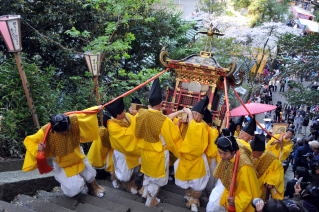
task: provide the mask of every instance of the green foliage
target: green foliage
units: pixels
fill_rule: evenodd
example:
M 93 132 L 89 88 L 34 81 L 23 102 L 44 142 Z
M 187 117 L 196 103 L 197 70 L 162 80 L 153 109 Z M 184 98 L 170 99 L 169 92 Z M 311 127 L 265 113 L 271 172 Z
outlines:
M 318 90 L 312 90 L 308 88 L 303 87 L 302 85 L 297 85 L 296 82 L 293 88 L 295 88 L 294 89 L 284 93 L 285 97 L 286 97 L 288 102 L 292 105 L 310 105 L 310 106 L 319 104 L 319 94 Z
M 314 13 L 315 17 L 314 21 L 315 21 L 319 22 L 319 9 L 315 10 Z M 318 6 L 317 5 L 317 7 L 318 7 Z
M 255 0 L 257 1 L 252 1 L 248 8 L 249 12 L 250 15 L 252 19 L 251 22 L 251 26 L 259 25 L 264 22 L 271 21 L 280 21 L 284 20 L 284 14 L 287 13 L 288 9 L 287 5 L 283 3 L 280 3 L 275 0 Z
M 188 51 L 181 51 L 189 41 L 185 37 L 185 33 L 191 26 L 181 21 L 180 15 L 170 10 L 153 10 L 154 0 L 105 0 L 75 1 L 71 0 L 59 1 L 42 0 L 38 1 L 3 0 L 0 5 L 0 14 L 21 14 L 21 24 L 23 55 L 23 64 L 30 87 L 30 89 L 39 119 L 41 125 L 47 123 L 50 115 L 77 110 L 81 110 L 97 104 L 93 94 L 92 76 L 87 70 L 83 56 L 84 51 L 100 52 L 104 53 L 99 81 L 100 87 L 101 102 L 104 103 L 138 85 L 156 74 L 161 67 L 157 58 L 162 47 L 167 46 L 183 55 L 187 55 Z M 4 44 L 0 41 L 0 52 L 4 52 L 0 66 L 0 95 L 2 99 L 0 103 L 0 113 L 4 118 L 0 132 L 0 156 L 7 156 L 22 157 L 23 153 L 22 141 L 26 135 L 32 134 L 37 130 L 34 126 L 25 98 L 18 73 L 14 62 L 8 59 L 13 55 L 8 53 Z M 136 96 L 144 101 L 147 97 L 148 87 L 146 86 L 129 97 Z M 168 73 L 161 77 L 163 87 L 170 83 L 172 79 Z M 8 141 L 12 146 L 7 145 Z
M 47 123 L 50 115 L 76 110 L 81 110 L 93 105 L 95 100 L 93 101 L 90 96 L 93 89 L 91 78 L 75 77 L 71 77 L 67 79 L 61 79 L 56 73 L 54 68 L 49 67 L 42 71 L 36 64 L 23 62 L 23 70 L 25 71 L 31 94 L 41 126 Z M 0 65 L 0 88 L 0 95 L 2 99 L 0 103 L 0 114 L 3 118 L 0 131 L 0 155 L 3 157 L 11 156 L 12 157 L 23 157 L 23 152 L 22 139 L 27 135 L 34 133 L 36 129 L 33 123 L 19 75 L 15 63 L 11 61 Z M 8 148 L 3 148 L 5 146 Z
M 314 78 L 313 75 L 318 69 L 318 58 L 319 44 L 318 46 L 319 40 L 318 35 L 314 34 L 305 36 L 296 36 L 288 34 L 281 37 L 278 42 L 278 49 L 277 60 L 286 66 L 282 66 L 282 72 L 287 76 L 294 74 L 299 78 L 307 78 L 313 80 L 318 80 L 318 78 Z
M 108 83 L 104 83 L 99 90 L 103 90 L 103 93 L 101 94 L 101 98 L 103 102 L 107 102 L 116 97 L 128 91 L 141 84 L 158 73 L 159 69 L 143 69 L 136 73 L 131 72 L 127 72 L 121 68 L 118 73 L 117 77 L 115 77 L 114 73 L 109 73 L 108 77 L 111 79 Z M 138 90 L 130 95 L 129 95 L 127 99 L 131 99 L 132 97 L 136 97 L 140 99 L 144 104 L 148 104 L 147 99 L 148 101 L 148 93 L 151 83 Z M 160 78 L 163 89 L 168 85 L 172 85 L 171 80 L 172 80 L 169 73 L 164 73 Z M 126 101 L 129 102 L 131 101 Z
M 238 9 L 241 8 L 246 8 L 250 5 L 252 1 L 250 0 L 233 0 L 232 2 L 234 3 L 234 7 Z
M 226 7 L 226 3 L 222 1 L 218 1 L 204 0 L 200 0 L 201 7 L 199 8 L 203 11 L 207 12 L 211 14 L 219 15 L 223 13 L 225 11 Z

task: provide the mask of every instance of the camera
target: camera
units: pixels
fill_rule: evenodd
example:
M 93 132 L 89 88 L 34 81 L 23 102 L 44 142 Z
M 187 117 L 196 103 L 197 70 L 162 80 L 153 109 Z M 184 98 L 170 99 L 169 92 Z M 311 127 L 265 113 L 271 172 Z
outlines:
M 259 198 L 255 198 L 252 200 L 252 204 L 254 208 L 256 208 L 256 204 L 260 201 L 264 202 L 263 201 L 263 199 Z
M 306 154 L 301 156 L 309 158 L 313 158 L 313 154 L 309 152 Z

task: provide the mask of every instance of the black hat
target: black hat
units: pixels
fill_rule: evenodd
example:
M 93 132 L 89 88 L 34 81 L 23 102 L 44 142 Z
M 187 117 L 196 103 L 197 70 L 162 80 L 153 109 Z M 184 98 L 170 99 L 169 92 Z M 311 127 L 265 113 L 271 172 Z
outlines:
M 236 140 L 233 136 L 222 136 L 218 138 L 216 142 L 217 147 L 223 151 L 228 152 L 226 151 L 233 152 L 239 150 L 239 147 Z
M 265 149 L 265 135 L 261 134 L 256 134 L 254 138 L 250 143 L 250 145 L 252 149 L 252 151 L 259 151 L 263 152 Z
M 112 117 L 116 118 L 117 115 L 121 114 L 124 110 L 124 103 L 123 98 L 120 98 L 118 99 L 112 103 L 106 106 L 106 110 L 112 115 Z
M 248 122 L 249 123 L 245 125 L 247 126 L 244 126 L 242 130 L 252 136 L 254 136 L 254 132 L 256 131 L 256 122 L 254 118 L 253 118 Z
M 238 118 L 235 123 L 236 127 L 238 125 L 242 126 L 243 121 L 245 120 L 245 116 L 242 116 Z
M 134 97 L 133 97 L 131 101 L 131 103 L 139 104 L 143 104 L 142 103 L 138 98 Z
M 50 117 L 50 121 L 52 128 L 52 130 L 57 132 L 61 132 L 65 131 L 69 129 L 70 121 L 69 117 L 66 115 L 62 114 L 58 114 Z
M 231 131 L 227 128 L 223 128 L 221 134 L 224 136 L 230 136 L 231 135 Z
M 152 85 L 149 95 L 149 103 L 151 106 L 155 106 L 160 104 L 162 101 L 162 90 L 160 86 L 160 82 L 158 78 L 157 78 L 153 81 Z
M 211 124 L 212 122 L 212 115 L 210 111 L 206 108 L 206 110 L 205 110 L 203 115 L 203 119 L 207 124 Z
M 206 96 L 206 97 L 202 99 L 198 102 L 192 107 L 192 111 L 194 111 L 199 112 L 199 113 L 204 115 L 204 113 L 207 108 L 207 107 L 209 100 L 208 96 Z
M 231 133 L 234 134 L 235 129 L 236 131 L 236 126 L 234 121 L 232 120 L 234 119 L 230 119 L 229 123 L 229 127 L 228 128 Z

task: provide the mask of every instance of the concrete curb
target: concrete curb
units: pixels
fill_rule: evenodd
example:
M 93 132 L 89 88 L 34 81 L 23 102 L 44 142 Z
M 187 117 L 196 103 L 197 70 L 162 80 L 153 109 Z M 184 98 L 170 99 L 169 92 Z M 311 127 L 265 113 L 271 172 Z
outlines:
M 47 174 L 41 175 L 37 170 L 29 172 L 15 171 L 0 172 L 0 199 L 8 202 L 12 201 L 15 196 L 19 194 L 23 194 L 32 195 L 38 190 L 44 190 L 48 191 L 57 186 L 58 186 L 58 182 L 54 179 L 53 174 Z

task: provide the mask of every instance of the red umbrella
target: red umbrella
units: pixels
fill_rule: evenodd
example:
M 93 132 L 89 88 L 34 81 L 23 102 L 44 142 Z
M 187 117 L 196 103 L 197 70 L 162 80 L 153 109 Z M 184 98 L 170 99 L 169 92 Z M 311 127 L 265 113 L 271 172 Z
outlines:
M 276 109 L 277 106 L 268 104 L 256 103 L 247 103 L 246 103 L 244 108 L 244 106 L 242 105 L 235 108 L 230 111 L 230 116 L 234 117 L 237 116 L 249 115 L 249 113 L 250 112 L 252 114 L 258 114 L 269 111 Z M 249 112 L 245 109 L 246 106 L 247 110 L 248 108 Z

